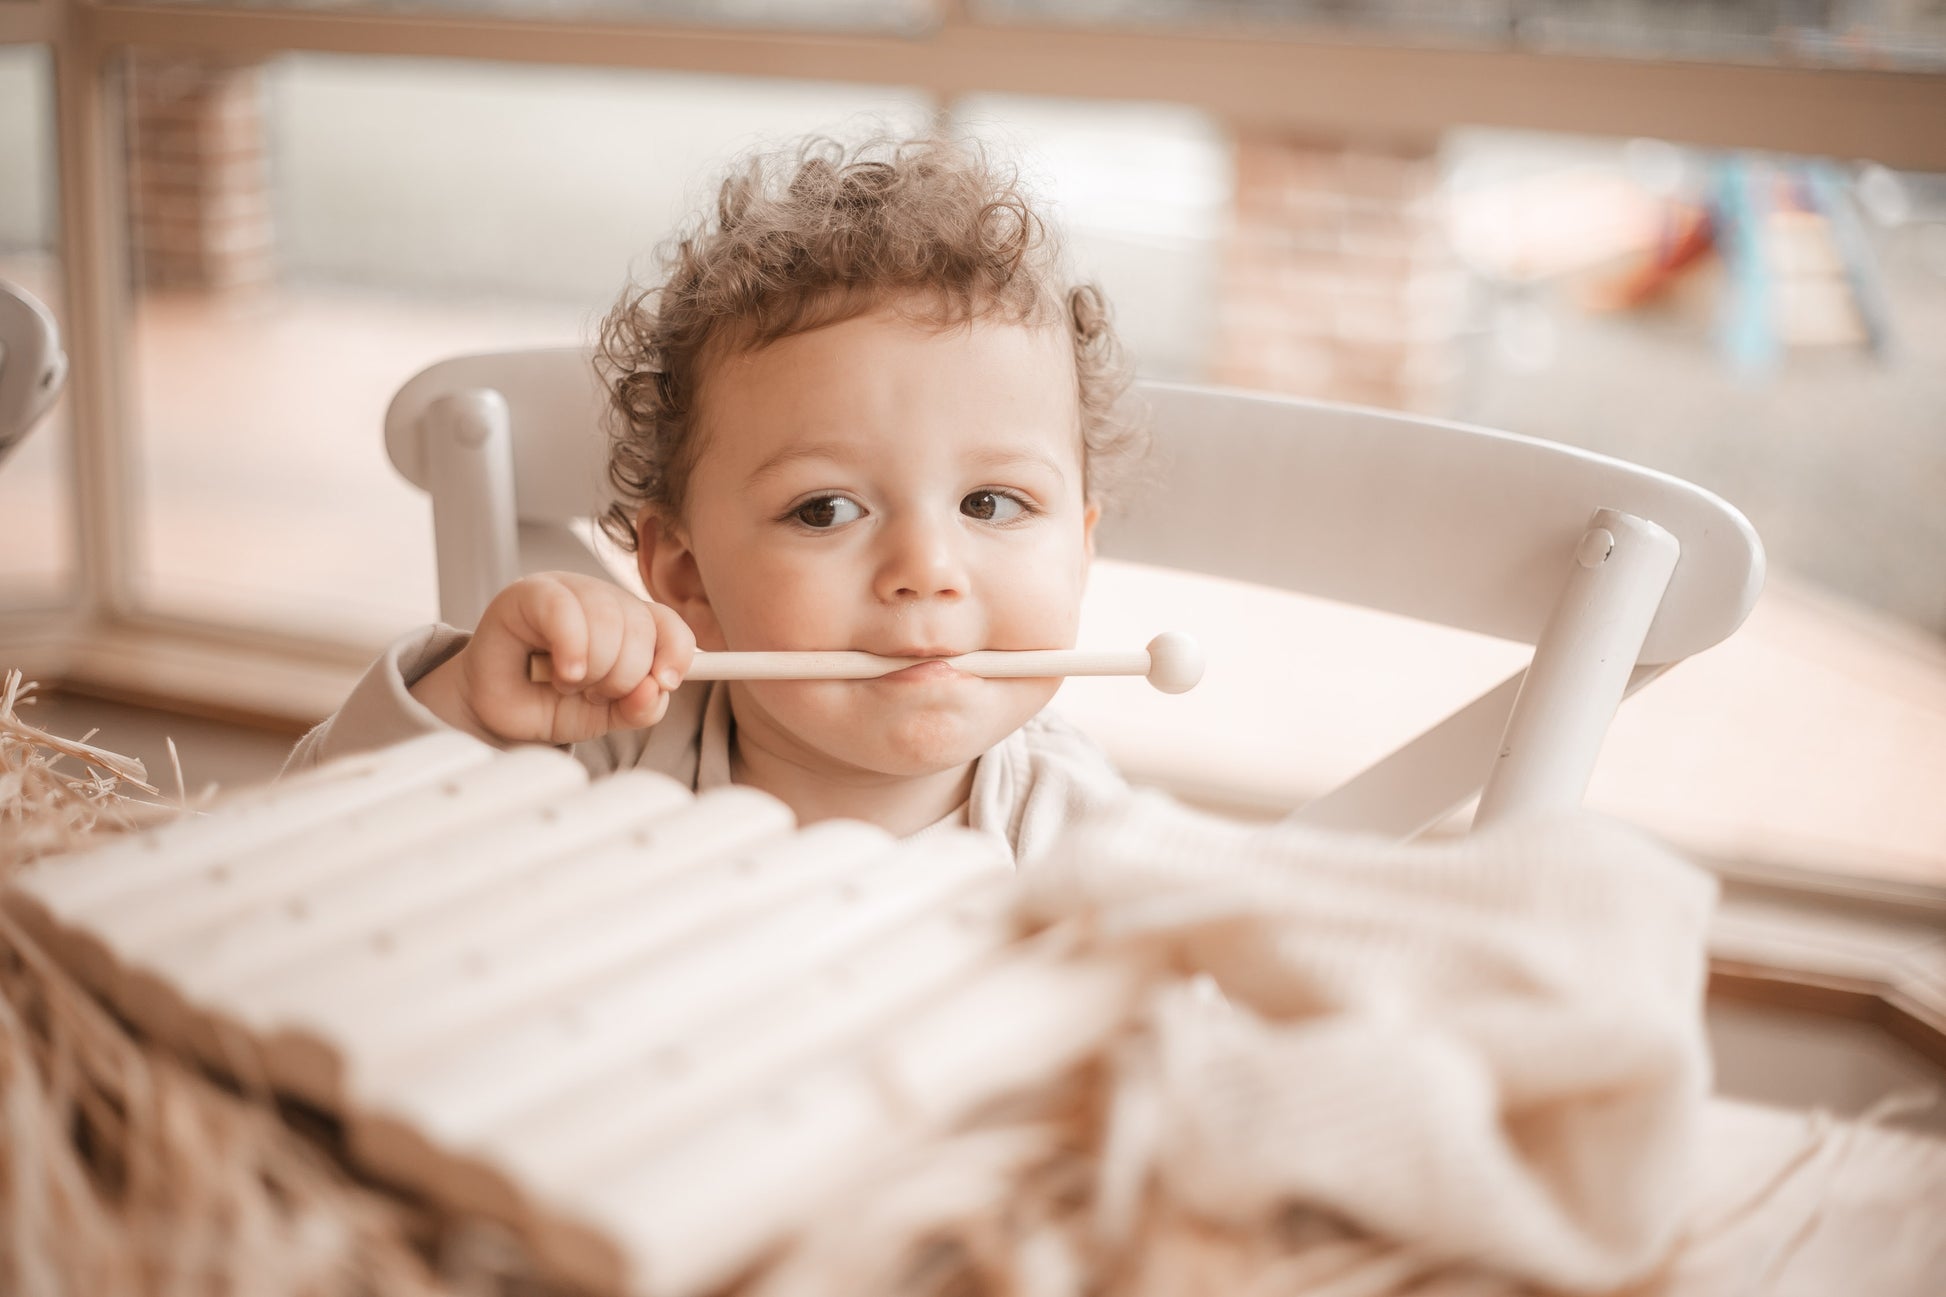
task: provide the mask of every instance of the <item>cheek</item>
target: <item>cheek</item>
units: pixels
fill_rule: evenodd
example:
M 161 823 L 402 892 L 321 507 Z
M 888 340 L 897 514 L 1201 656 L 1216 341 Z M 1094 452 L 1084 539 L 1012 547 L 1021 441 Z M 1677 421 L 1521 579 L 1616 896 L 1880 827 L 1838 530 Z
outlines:
M 990 579 L 988 604 L 993 613 L 996 632 L 1010 632 L 1038 642 L 1013 647 L 1064 647 L 1070 645 L 1078 629 L 1087 572 L 1086 552 L 1066 543 L 1040 547 L 1023 561 L 1018 557 Z
M 1005 693 L 1007 715 L 1010 721 L 1009 732 L 1039 712 L 1051 702 L 1064 682 L 1061 678 L 1043 680 L 1024 680 L 1008 682 L 1009 687 Z
M 829 648 L 834 611 L 843 606 L 831 571 L 827 565 L 782 561 L 760 549 L 748 548 L 735 560 L 718 565 L 705 576 L 711 604 L 727 648 L 739 650 Z

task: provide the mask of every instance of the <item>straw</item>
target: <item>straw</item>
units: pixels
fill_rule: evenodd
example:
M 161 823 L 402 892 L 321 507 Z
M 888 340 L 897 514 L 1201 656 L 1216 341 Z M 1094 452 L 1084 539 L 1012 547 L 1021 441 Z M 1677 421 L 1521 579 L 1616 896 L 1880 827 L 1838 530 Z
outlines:
M 127 787 L 158 798 L 142 762 L 80 740 L 67 739 L 38 728 L 20 717 L 18 708 L 33 704 L 36 683 L 25 681 L 18 670 L 9 670 L 0 684 L 0 879 L 15 867 L 53 852 L 73 849 L 99 827 L 127 829 L 181 809 L 162 802 L 130 797 Z
M 177 1057 L 138 1038 L 81 988 L 0 906 L 0 1293 L 241 1294 L 267 1297 L 406 1297 L 515 1291 L 540 1294 L 521 1253 L 484 1227 L 460 1221 L 355 1180 L 324 1142 L 267 1100 L 241 1097 Z M 32 702 L 35 685 L 10 670 L 0 685 L 0 899 L 22 869 L 60 867 L 35 860 L 87 846 L 102 836 L 190 811 L 175 746 L 169 745 L 177 786 L 176 802 L 137 800 L 126 789 L 157 797 L 141 762 L 82 741 L 56 736 L 22 720 L 17 709 Z

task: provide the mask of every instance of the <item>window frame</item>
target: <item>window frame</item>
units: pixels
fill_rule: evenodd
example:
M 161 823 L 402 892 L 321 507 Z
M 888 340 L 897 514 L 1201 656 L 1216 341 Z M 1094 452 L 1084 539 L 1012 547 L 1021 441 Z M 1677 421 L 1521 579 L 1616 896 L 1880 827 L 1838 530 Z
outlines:
M 52 44 L 60 37 L 61 0 L 0 0 L 0 45 Z

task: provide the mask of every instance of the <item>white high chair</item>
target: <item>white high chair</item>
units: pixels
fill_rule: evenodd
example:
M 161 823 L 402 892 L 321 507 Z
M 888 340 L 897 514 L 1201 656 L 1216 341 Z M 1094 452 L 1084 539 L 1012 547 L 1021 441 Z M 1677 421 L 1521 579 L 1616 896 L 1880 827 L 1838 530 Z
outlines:
M 1409 837 L 1480 794 L 1475 828 L 1514 815 L 1578 805 L 1618 702 L 1680 660 L 1725 639 L 1747 617 L 1763 580 L 1764 552 L 1747 519 L 1720 498 L 1678 478 L 1562 445 L 1438 420 L 1229 390 L 1144 382 L 1136 388 L 1153 410 L 1150 470 L 1096 533 L 1100 555 L 1282 588 L 1534 645 L 1531 664 L 1295 815 L 1303 823 Z M 442 619 L 470 627 L 499 588 L 526 572 L 563 568 L 608 575 L 569 524 L 598 515 L 605 501 L 606 403 L 585 352 L 566 348 L 464 356 L 436 363 L 407 382 L 389 406 L 384 434 L 394 466 L 432 496 Z
M 10 451 L 39 422 L 59 393 L 67 368 L 54 317 L 37 298 L 15 285 L 0 279 L 0 461 L 4 461 Z

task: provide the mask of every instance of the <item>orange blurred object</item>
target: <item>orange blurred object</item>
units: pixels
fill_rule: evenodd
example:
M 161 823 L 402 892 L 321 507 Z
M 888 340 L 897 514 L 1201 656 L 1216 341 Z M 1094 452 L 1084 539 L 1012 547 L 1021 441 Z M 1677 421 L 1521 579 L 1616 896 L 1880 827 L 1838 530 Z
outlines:
M 1619 275 L 1590 284 L 1583 297 L 1584 305 L 1593 310 L 1623 310 L 1637 308 L 1659 297 L 1696 262 L 1714 248 L 1714 227 L 1707 207 L 1684 203 L 1669 203 L 1665 210 L 1664 233 L 1646 259 Z

